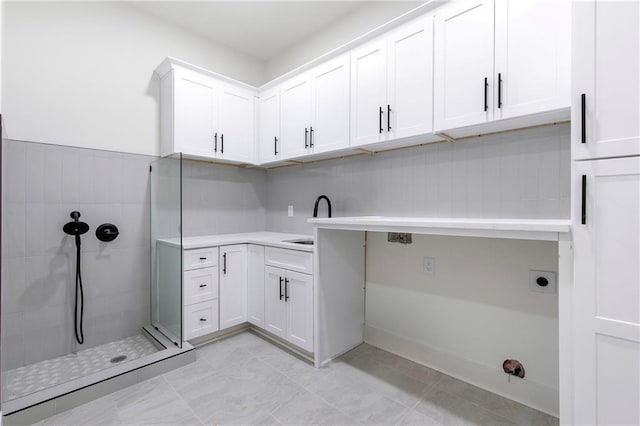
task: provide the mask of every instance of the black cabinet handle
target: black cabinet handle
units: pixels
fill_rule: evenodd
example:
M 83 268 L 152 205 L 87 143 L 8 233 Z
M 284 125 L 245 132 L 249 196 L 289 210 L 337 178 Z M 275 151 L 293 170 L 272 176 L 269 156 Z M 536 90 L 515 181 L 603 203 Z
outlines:
M 484 110 L 485 112 L 488 111 L 488 79 L 486 76 L 484 79 Z
M 383 110 L 381 106 L 379 108 L 379 133 L 381 134 L 383 131 L 382 122 Z
M 391 109 L 389 103 L 387 106 L 388 123 L 387 130 L 389 132 L 391 131 L 390 116 Z
M 221 134 L 221 153 L 224 153 L 224 134 Z
M 288 301 L 289 297 L 288 284 L 289 286 L 289 279 L 287 278 L 285 278 L 285 302 Z
M 274 155 L 277 155 L 278 154 L 277 147 L 277 143 L 278 141 L 277 137 L 274 136 Z
M 308 139 L 308 135 L 309 133 L 308 128 L 305 127 L 305 148 L 309 148 Z
M 581 143 L 584 144 L 586 143 L 586 94 L 582 93 L 584 94 L 581 94 Z
M 498 73 L 498 108 L 501 108 L 502 106 L 502 80 L 501 73 Z
M 198 259 L 203 260 L 207 260 L 207 257 L 201 257 Z
M 208 285 L 206 284 L 200 284 L 199 287 L 202 288 L 206 287 Z
M 587 177 L 586 175 L 582 175 L 582 179 L 581 196 L 582 197 L 581 202 L 581 224 L 585 225 L 586 223 L 586 193 L 587 181 Z
M 279 277 L 279 284 L 280 296 L 279 294 L 280 300 L 282 300 L 284 295 L 283 294 L 283 277 Z
M 205 322 L 208 320 L 205 318 L 200 318 L 200 322 Z
M 227 266 L 227 255 L 225 252 L 223 255 L 223 274 L 226 274 Z
M 214 152 L 217 152 L 217 148 L 218 142 L 217 143 L 218 138 L 217 131 L 214 135 Z
M 310 129 L 309 146 L 310 148 L 314 146 L 313 138 L 314 130 L 312 126 L 311 125 Z

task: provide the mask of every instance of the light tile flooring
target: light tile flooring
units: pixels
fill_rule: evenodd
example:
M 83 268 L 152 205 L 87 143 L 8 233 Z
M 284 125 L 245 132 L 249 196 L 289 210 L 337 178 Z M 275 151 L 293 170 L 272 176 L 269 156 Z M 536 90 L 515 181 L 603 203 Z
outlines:
M 136 335 L 130 337 L 63 356 L 39 362 L 5 372 L 3 374 L 6 381 L 4 391 L 8 401 L 41 390 L 112 367 L 117 364 L 111 363 L 112 358 L 122 355 L 126 356 L 124 363 L 159 351 L 144 335 Z
M 242 334 L 199 348 L 196 362 L 179 369 L 122 390 L 46 420 L 37 425 L 145 424 L 188 425 L 239 424 L 278 425 L 329 424 L 387 424 L 454 425 L 467 424 L 500 425 L 524 424 L 539 425 L 558 425 L 558 419 L 460 381 L 369 345 L 363 344 L 331 364 L 327 368 L 317 369 L 250 333 Z

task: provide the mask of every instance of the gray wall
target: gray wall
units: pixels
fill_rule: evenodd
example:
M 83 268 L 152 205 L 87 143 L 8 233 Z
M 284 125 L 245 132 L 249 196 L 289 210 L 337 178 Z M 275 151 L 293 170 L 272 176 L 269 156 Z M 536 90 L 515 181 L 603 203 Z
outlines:
M 570 213 L 570 130 L 568 124 L 524 130 L 454 142 L 441 143 L 371 155 L 366 155 L 269 170 L 267 192 L 267 230 L 274 231 L 312 233 L 312 227 L 305 222 L 311 216 L 316 197 L 321 194 L 327 194 L 332 202 L 334 216 L 386 215 L 391 216 L 518 218 L 568 218 Z M 287 217 L 287 205 L 294 205 L 294 217 Z M 319 216 L 324 217 L 327 211 L 323 200 Z
M 137 334 L 150 320 L 149 164 L 155 157 L 14 141 L 3 141 L 2 300 L 2 369 L 7 370 Z M 85 344 L 81 346 L 74 343 L 73 324 L 75 246 L 72 238 L 62 232 L 62 226 L 70 220 L 69 213 L 77 209 L 92 229 L 82 238 L 82 260 L 85 295 Z M 95 236 L 95 228 L 103 222 L 113 222 L 119 227 L 121 235 L 112 243 L 101 243 Z
M 266 207 L 267 175 L 265 170 L 247 169 L 217 164 L 193 161 L 183 161 L 183 236 L 190 236 L 220 234 L 257 231 L 264 231 L 266 227 Z

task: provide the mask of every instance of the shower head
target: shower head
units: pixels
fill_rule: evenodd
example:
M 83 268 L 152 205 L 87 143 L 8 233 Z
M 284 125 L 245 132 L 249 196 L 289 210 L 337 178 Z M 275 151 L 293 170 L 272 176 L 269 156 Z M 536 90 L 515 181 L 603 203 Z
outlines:
M 87 223 L 79 221 L 80 213 L 77 211 L 73 211 L 70 215 L 71 218 L 75 220 L 69 222 L 63 226 L 63 230 L 66 234 L 74 236 L 78 236 L 84 234 L 89 231 L 89 226 Z

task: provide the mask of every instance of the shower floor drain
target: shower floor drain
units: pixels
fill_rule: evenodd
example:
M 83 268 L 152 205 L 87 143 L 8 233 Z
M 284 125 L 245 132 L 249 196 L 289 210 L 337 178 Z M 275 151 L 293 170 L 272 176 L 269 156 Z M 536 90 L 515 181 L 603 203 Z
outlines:
M 128 357 L 125 355 L 119 355 L 115 357 L 114 357 L 109 361 L 112 363 L 118 363 L 123 361 Z

